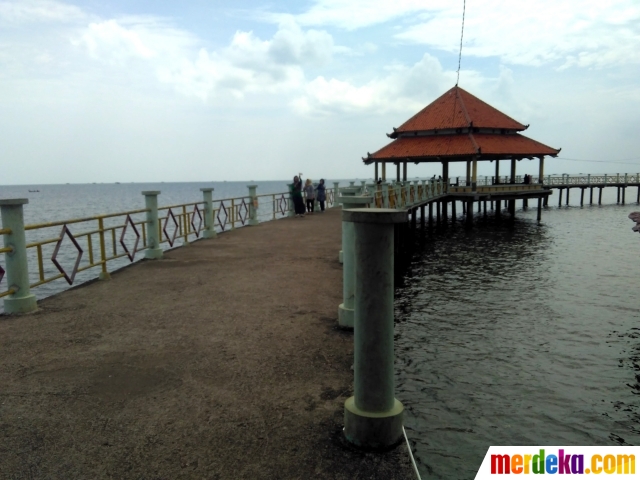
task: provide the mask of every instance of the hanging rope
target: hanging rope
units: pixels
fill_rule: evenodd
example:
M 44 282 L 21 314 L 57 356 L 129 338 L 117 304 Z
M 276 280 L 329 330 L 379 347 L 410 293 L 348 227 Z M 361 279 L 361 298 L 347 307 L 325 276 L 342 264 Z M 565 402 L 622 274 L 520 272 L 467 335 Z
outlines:
M 463 42 L 464 24 L 465 18 L 466 4 L 466 0 L 463 0 L 463 9 L 462 22 L 461 37 L 460 41 L 459 58 L 457 74 L 456 86 L 458 86 L 460 73 L 461 61 L 462 48 Z

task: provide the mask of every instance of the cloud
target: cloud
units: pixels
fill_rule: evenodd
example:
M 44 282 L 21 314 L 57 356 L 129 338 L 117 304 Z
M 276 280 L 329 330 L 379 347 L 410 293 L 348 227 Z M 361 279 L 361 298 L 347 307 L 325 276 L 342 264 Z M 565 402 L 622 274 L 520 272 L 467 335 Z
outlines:
M 616 0 L 605 2 L 598 0 L 583 0 L 578 4 L 568 0 L 533 0 L 526 2 L 516 2 L 505 0 L 485 0 L 479 4 L 472 2 L 467 4 L 463 55 L 479 57 L 498 57 L 505 64 L 537 66 L 555 64 L 560 68 L 602 68 L 640 62 L 640 4 L 635 0 Z M 422 45 L 456 54 L 459 47 L 462 5 L 443 0 L 425 1 L 401 0 L 390 2 L 383 0 L 316 0 L 308 10 L 296 16 L 296 21 L 303 26 L 331 26 L 349 30 L 360 29 L 394 21 L 400 31 L 393 36 L 397 41 Z
M 316 30 L 304 30 L 290 17 L 284 18 L 271 39 L 262 40 L 251 31 L 237 31 L 228 46 L 215 50 L 209 50 L 201 46 L 201 41 L 187 32 L 172 27 L 159 19 L 142 17 L 119 20 L 113 19 L 90 24 L 75 42 L 86 49 L 91 57 L 110 64 L 125 65 L 131 62 L 140 62 L 155 71 L 158 79 L 162 82 L 173 85 L 179 93 L 205 99 L 229 93 L 241 99 L 246 93 L 283 91 L 299 87 L 304 81 L 303 67 L 308 65 L 321 66 L 330 61 L 335 48 L 332 37 L 327 32 Z
M 381 114 L 389 112 L 411 112 L 423 107 L 426 103 L 453 86 L 455 82 L 455 72 L 444 71 L 439 61 L 429 54 L 425 54 L 422 59 L 412 66 L 398 65 L 387 67 L 388 74 L 372 80 L 361 86 L 354 85 L 347 81 L 335 79 L 327 79 L 320 76 L 305 85 L 304 94 L 291 102 L 295 110 L 302 114 L 362 113 L 366 112 Z M 470 84 L 475 76 L 474 72 L 469 72 Z
M 40 22 L 59 22 L 68 23 L 82 21 L 88 17 L 81 9 L 73 5 L 50 0 L 22 0 L 18 1 L 0 1 L 0 23 L 16 24 Z

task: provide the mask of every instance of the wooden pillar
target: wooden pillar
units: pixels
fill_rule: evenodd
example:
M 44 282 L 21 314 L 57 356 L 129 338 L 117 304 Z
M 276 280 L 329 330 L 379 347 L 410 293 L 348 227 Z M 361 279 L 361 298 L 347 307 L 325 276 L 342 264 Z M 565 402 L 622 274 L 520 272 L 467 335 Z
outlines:
M 598 205 L 601 205 L 602 195 L 602 193 L 603 187 L 599 187 L 599 194 Z
M 400 172 L 401 166 L 400 168 L 400 163 L 399 161 L 396 165 L 397 168 L 395 169 L 397 170 L 396 175 L 396 181 L 399 182 L 400 182 L 401 176 L 400 177 Z
M 495 177 L 495 183 L 497 184 L 501 183 L 499 181 L 499 167 L 500 165 L 499 160 L 496 160 Z
M 470 200 L 468 202 L 466 212 L 467 210 L 466 221 L 467 225 L 469 226 L 473 224 L 473 202 L 474 201 Z
M 580 206 L 583 206 L 583 202 L 584 190 L 586 189 L 582 188 L 581 189 L 581 195 L 580 202 Z
M 537 221 L 539 224 L 541 220 L 542 204 L 542 198 L 538 198 L 537 213 Z
M 466 186 L 471 186 L 471 162 L 469 159 L 466 164 Z
M 590 187 L 590 205 L 594 204 L 593 203 L 593 188 L 595 187 Z M 640 192 L 640 187 L 639 190 Z
M 562 202 L 562 198 L 563 190 L 561 187 L 559 190 L 559 201 L 558 206 L 561 207 Z
M 376 183 L 377 182 L 379 177 L 378 176 L 378 162 L 374 162 L 375 165 L 374 170 L 374 183 Z
M 382 181 L 385 182 L 386 182 L 387 178 L 386 177 L 386 162 L 382 162 Z
M 404 162 L 403 165 L 403 181 L 407 182 L 407 162 Z

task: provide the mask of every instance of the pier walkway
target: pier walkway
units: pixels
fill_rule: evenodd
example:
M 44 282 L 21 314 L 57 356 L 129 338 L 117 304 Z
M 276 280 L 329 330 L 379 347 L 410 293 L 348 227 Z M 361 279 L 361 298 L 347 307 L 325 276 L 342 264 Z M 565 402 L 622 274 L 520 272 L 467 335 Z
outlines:
M 0 316 L 0 478 L 4 478 L 271 479 L 299 479 L 413 478 L 406 445 L 383 454 L 363 453 L 347 445 L 342 434 L 344 400 L 353 394 L 353 334 L 337 329 L 337 306 L 341 300 L 342 269 L 336 257 L 341 244 L 340 209 L 333 209 L 301 219 L 290 218 L 236 230 L 166 252 L 162 260 L 144 261 L 114 273 L 111 280 L 85 284 L 39 302 L 39 311 L 25 316 Z

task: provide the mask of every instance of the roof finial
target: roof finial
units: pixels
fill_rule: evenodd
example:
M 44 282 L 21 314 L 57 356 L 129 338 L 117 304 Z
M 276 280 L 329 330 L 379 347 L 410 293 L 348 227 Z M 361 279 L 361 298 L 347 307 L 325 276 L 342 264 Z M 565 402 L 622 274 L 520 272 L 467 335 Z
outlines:
M 466 0 L 463 0 L 463 10 L 462 23 L 461 36 L 459 54 L 459 60 L 457 73 L 456 88 L 458 85 L 460 72 L 461 62 L 462 45 L 463 41 L 464 25 L 466 6 Z

